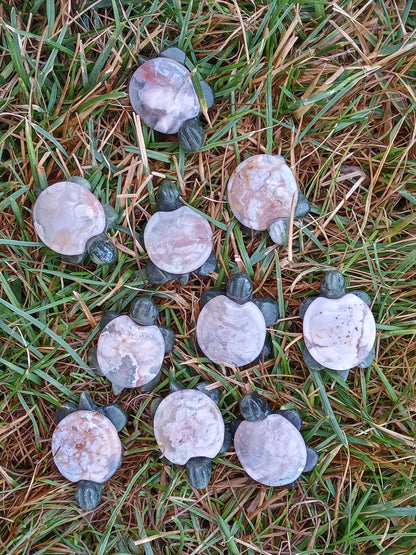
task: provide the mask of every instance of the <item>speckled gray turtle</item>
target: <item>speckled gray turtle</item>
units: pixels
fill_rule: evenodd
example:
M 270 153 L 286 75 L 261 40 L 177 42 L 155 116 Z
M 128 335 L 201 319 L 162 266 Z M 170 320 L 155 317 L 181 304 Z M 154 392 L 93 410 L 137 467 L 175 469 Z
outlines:
M 363 291 L 355 290 L 347 293 L 345 289 L 345 279 L 339 271 L 328 271 L 324 276 L 321 283 L 321 295 L 305 299 L 300 306 L 300 315 L 303 320 L 303 330 L 305 345 L 303 356 L 305 362 L 311 370 L 318 370 L 329 369 L 337 371 L 345 380 L 351 368 L 357 366 L 364 368 L 369 367 L 374 360 L 375 350 L 376 324 L 370 308 L 371 300 L 368 294 Z
M 205 135 L 204 130 L 199 120 L 201 105 L 195 88 L 199 88 L 199 96 L 204 98 L 206 108 L 212 107 L 214 103 L 214 96 L 211 88 L 202 78 L 192 81 L 192 75 L 189 70 L 193 67 L 185 52 L 176 47 L 169 47 L 161 52 L 159 56 L 151 59 L 141 58 L 142 63 L 134 73 L 129 84 L 129 91 L 130 101 L 134 110 L 150 128 L 165 134 L 178 134 L 179 142 L 186 151 L 198 151 L 203 144 Z
M 232 423 L 231 427 L 236 453 L 243 468 L 251 478 L 260 483 L 269 486 L 276 486 L 293 485 L 296 479 L 303 473 L 311 471 L 314 467 L 318 459 L 317 452 L 306 444 L 300 432 L 302 421 L 300 414 L 294 410 L 280 410 L 273 413 L 264 397 L 255 392 L 250 392 L 241 399 L 240 410 L 243 418 Z
M 118 394 L 125 388 L 139 388 L 144 392 L 150 391 L 159 383 L 164 356 L 172 350 L 175 337 L 172 330 L 164 326 L 157 325 L 158 309 L 155 303 L 150 297 L 142 296 L 131 305 L 130 316 L 111 311 L 105 313 L 100 323 L 101 332 L 98 341 L 97 347 L 91 350 L 89 356 L 89 362 L 92 369 L 99 375 L 105 375 L 112 383 L 114 393 Z
M 290 219 L 293 203 L 295 203 L 294 219 L 304 218 L 309 212 L 310 208 L 306 197 L 299 191 L 294 175 L 282 156 L 276 155 L 261 154 L 252 156 L 240 163 L 231 175 L 227 185 L 228 202 L 235 217 L 242 223 L 245 228 L 259 232 L 267 229 L 273 242 L 280 245 L 286 245 L 288 241 Z
M 35 229 L 41 241 L 52 250 L 60 255 L 63 260 L 71 263 L 78 264 L 82 263 L 88 255 L 93 262 L 99 265 L 110 264 L 117 259 L 117 250 L 109 240 L 106 232 L 114 225 L 118 217 L 113 208 L 107 204 L 102 204 L 91 191 L 91 183 L 82 177 L 74 176 L 64 181 L 56 183 L 40 191 L 33 208 L 33 219 Z
M 231 277 L 227 284 L 226 291 L 214 290 L 208 290 L 203 293 L 200 302 L 202 308 L 197 321 L 196 334 L 198 344 L 203 353 L 215 363 L 226 363 L 238 366 L 243 366 L 263 358 L 268 358 L 272 351 L 271 342 L 265 330 L 278 320 L 278 303 L 270 297 L 258 298 L 253 298 L 253 287 L 250 277 L 245 273 L 238 273 Z
M 152 413 L 154 420 L 154 427 L 155 437 L 164 457 L 171 463 L 179 465 L 185 465 L 189 482 L 191 486 L 197 489 L 202 489 L 208 486 L 211 476 L 211 460 L 220 453 L 226 451 L 230 445 L 230 434 L 226 432 L 222 415 L 218 407 L 220 393 L 218 389 L 210 390 L 208 382 L 201 382 L 193 389 L 182 389 L 175 383 L 171 383 L 171 392 L 165 399 L 156 399 L 152 404 Z
M 103 489 L 103 485 L 116 471 L 121 465 L 123 457 L 123 451 L 118 432 L 126 425 L 127 417 L 124 411 L 116 404 L 111 404 L 98 408 L 91 398 L 89 394 L 82 393 L 78 405 L 67 401 L 58 411 L 55 418 L 57 424 L 52 437 L 52 453 L 55 464 L 62 475 L 69 480 L 77 483 L 76 500 L 81 508 L 88 511 L 94 509 L 100 501 Z
M 146 267 L 147 278 L 151 284 L 162 284 L 174 279 L 183 284 L 187 284 L 191 271 L 203 277 L 215 270 L 217 263 L 213 250 L 213 236 L 211 228 L 207 220 L 191 208 L 182 205 L 178 190 L 173 182 L 166 180 L 160 184 L 156 197 L 157 212 L 150 219 L 145 226 L 143 234 L 143 242 L 150 259 Z

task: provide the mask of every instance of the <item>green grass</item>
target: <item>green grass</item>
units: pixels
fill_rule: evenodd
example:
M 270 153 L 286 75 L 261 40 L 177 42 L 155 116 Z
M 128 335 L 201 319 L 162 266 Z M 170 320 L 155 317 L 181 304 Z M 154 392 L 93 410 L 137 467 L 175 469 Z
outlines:
M 63 2 L 11 2 L 0 4 L 0 554 L 81 554 L 337 554 L 416 554 L 415 460 L 416 270 L 416 143 L 416 13 L 413 2 L 315 1 L 135 1 Z M 95 511 L 86 514 L 74 505 L 74 486 L 60 476 L 51 459 L 50 444 L 56 407 L 88 390 L 99 405 L 115 401 L 108 381 L 93 376 L 86 363 L 89 348 L 97 343 L 97 324 L 106 309 L 126 310 L 136 294 L 153 289 L 141 277 L 147 255 L 134 249 L 132 230 L 140 231 L 153 209 L 160 173 L 180 183 L 185 202 L 207 214 L 214 233 L 219 272 L 204 281 L 194 277 L 186 287 L 171 281 L 152 294 L 161 310 L 159 322 L 172 325 L 178 335 L 173 353 L 165 361 L 164 377 L 152 395 L 127 390 L 115 399 L 129 414 L 128 426 L 120 433 L 126 450 L 123 466 L 105 486 L 102 502 Z M 208 491 L 191 490 L 182 469 L 162 462 L 153 434 L 149 408 L 153 398 L 168 393 L 170 377 L 192 387 L 199 378 L 222 384 L 222 407 L 226 421 L 238 415 L 238 400 L 253 387 L 267 396 L 273 408 L 297 408 L 304 418 L 304 438 L 320 452 L 315 471 L 299 480 L 295 489 L 263 487 L 249 479 L 240 468 L 233 449 L 218 458 Z M 141 148 L 127 93 L 128 82 L 140 55 L 151 56 L 170 44 L 184 48 L 196 69 L 214 88 L 217 104 L 208 112 L 211 123 L 201 154 L 185 154 L 174 140 L 142 127 L 145 154 Z M 330 267 L 344 271 L 350 289 L 364 288 L 372 297 L 377 326 L 376 361 L 369 370 L 354 369 L 346 384 L 330 373 L 310 375 L 302 360 L 299 302 L 317 291 L 322 272 Z M 243 269 L 251 275 L 257 295 L 270 295 L 279 300 L 280 320 L 272 329 L 274 359 L 234 372 L 197 355 L 194 330 L 200 295 L 205 288 L 223 286 L 231 273 Z M 72 175 L 88 177 L 98 198 L 115 206 L 121 217 L 112 236 L 120 248 L 118 260 L 112 267 L 73 266 L 60 262 L 37 239 L 30 216 L 37 189 Z M 263 152 L 285 155 L 294 170 L 301 191 L 308 196 L 314 210 L 295 231 L 292 257 L 287 248 L 275 248 L 265 234 L 246 238 L 231 216 L 224 191 L 229 174 L 244 157 Z

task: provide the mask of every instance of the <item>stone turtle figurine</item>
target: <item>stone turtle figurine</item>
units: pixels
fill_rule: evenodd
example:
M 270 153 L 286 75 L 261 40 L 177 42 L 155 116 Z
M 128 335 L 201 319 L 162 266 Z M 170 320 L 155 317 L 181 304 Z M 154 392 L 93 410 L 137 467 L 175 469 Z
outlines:
M 90 366 L 99 375 L 105 375 L 112 383 L 114 394 L 118 394 L 125 388 L 139 388 L 144 392 L 148 392 L 156 386 L 160 379 L 161 369 L 165 355 L 172 350 L 175 337 L 173 331 L 166 327 L 157 325 L 158 309 L 154 301 L 150 297 L 144 296 L 133 302 L 130 311 L 130 316 L 111 311 L 104 314 L 100 324 L 101 331 L 96 348 L 91 350 L 89 357 Z
M 188 480 L 191 486 L 197 489 L 202 489 L 208 486 L 211 476 L 211 460 L 221 452 L 225 452 L 230 446 L 229 434 L 226 434 L 223 418 L 218 406 L 220 398 L 219 389 L 207 390 L 208 382 L 201 382 L 193 389 L 184 389 L 178 388 L 177 384 L 171 384 L 172 392 L 162 400 L 158 399 L 153 404 L 154 431 L 156 440 L 164 456 L 169 462 L 179 465 L 186 465 Z
M 63 260 L 76 264 L 83 262 L 87 254 L 94 263 L 99 265 L 110 264 L 117 259 L 117 251 L 106 235 L 106 230 L 112 227 L 117 219 L 117 214 L 110 205 L 102 204 L 92 192 L 90 182 L 83 178 L 75 176 L 65 181 L 56 183 L 42 190 L 39 195 L 33 207 L 33 219 L 36 232 L 42 242 L 48 247 L 62 256 Z
M 184 285 L 188 282 L 190 272 L 196 272 L 199 276 L 204 276 L 215 270 L 217 263 L 213 249 L 213 236 L 211 228 L 207 220 L 190 208 L 182 205 L 177 187 L 171 181 L 165 180 L 161 184 L 156 195 L 157 212 L 151 217 L 144 228 L 143 237 L 143 242 L 150 259 L 146 267 L 147 276 L 150 283 L 154 284 L 162 284 L 175 279 Z
M 171 47 L 162 51 L 158 57 L 144 61 L 134 73 L 129 84 L 129 91 L 130 101 L 134 110 L 150 128 L 165 134 L 178 134 L 179 142 L 186 151 L 198 151 L 203 144 L 205 135 L 204 130 L 199 121 L 201 106 L 192 79 L 191 72 L 185 67 L 191 65 L 184 51 L 176 47 Z M 201 78 L 198 83 L 200 90 L 205 98 L 206 107 L 211 108 L 214 103 L 214 97 L 211 87 Z
M 82 393 L 78 405 L 68 402 L 58 409 L 55 418 L 57 424 L 52 437 L 52 453 L 55 464 L 62 475 L 70 481 L 77 483 L 76 500 L 82 509 L 90 511 L 99 504 L 102 495 L 103 485 L 116 471 L 121 465 L 123 457 L 123 451 L 118 432 L 126 425 L 127 417 L 123 410 L 115 403 L 98 408 L 88 393 Z
M 271 238 L 276 244 L 283 245 L 288 244 L 288 236 L 292 202 L 296 202 L 295 215 L 296 220 L 305 217 L 309 212 L 309 204 L 305 196 L 299 192 L 295 178 L 292 172 L 282 156 L 262 154 L 252 156 L 240 163 L 234 171 L 227 184 L 228 201 L 234 215 L 245 227 L 257 231 L 263 231 L 268 229 Z
M 344 276 L 338 271 L 328 271 L 324 276 L 321 282 L 321 295 L 305 299 L 300 306 L 300 315 L 303 320 L 303 330 L 305 345 L 303 356 L 305 362 L 311 370 L 322 370 L 326 368 L 337 371 L 345 380 L 351 368 L 357 366 L 365 368 L 370 367 L 375 355 L 375 348 L 376 326 L 374 317 L 370 309 L 371 300 L 368 294 L 362 291 L 356 290 L 346 293 Z
M 215 290 L 208 290 L 203 293 L 200 302 L 202 309 L 197 320 L 196 335 L 198 344 L 203 353 L 216 364 L 222 362 L 239 366 L 243 366 L 265 357 L 269 357 L 271 353 L 271 341 L 267 338 L 266 329 L 275 323 L 278 318 L 278 303 L 270 297 L 256 299 L 252 297 L 253 289 L 250 277 L 245 273 L 238 273 L 230 278 L 226 287 L 226 292 Z
M 302 420 L 298 412 L 294 410 L 279 410 L 273 414 L 266 400 L 256 392 L 250 392 L 241 399 L 240 408 L 243 419 L 235 421 L 232 426 L 233 431 L 235 451 L 242 466 L 249 476 L 256 481 L 267 486 L 278 486 L 291 485 L 302 473 L 311 471 L 316 464 L 318 457 L 314 449 L 306 445 L 300 431 Z

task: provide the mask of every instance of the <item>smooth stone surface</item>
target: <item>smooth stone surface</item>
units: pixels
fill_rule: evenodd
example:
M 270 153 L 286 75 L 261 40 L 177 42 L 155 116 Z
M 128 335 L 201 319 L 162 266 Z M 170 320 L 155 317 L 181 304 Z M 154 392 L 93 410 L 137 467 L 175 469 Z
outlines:
M 164 456 L 172 463 L 182 465 L 187 463 L 190 458 L 199 457 L 213 458 L 218 454 L 223 444 L 225 431 L 224 422 L 220 410 L 214 401 L 205 394 L 197 390 L 188 390 L 182 389 L 172 393 L 162 400 L 156 410 L 154 418 L 154 429 L 156 440 Z
M 289 226 L 290 218 L 280 218 L 275 220 L 270 224 L 269 229 L 269 235 L 273 242 L 279 245 L 286 245 L 288 242 L 289 230 Z
M 103 483 L 111 477 L 120 465 L 122 454 L 122 446 L 115 427 L 108 418 L 99 413 L 87 410 L 80 410 L 70 414 L 60 421 L 52 436 L 52 452 L 55 464 L 62 475 L 70 481 L 75 482 L 82 480 L 90 480 L 94 482 Z
M 35 203 L 33 210 L 34 227 L 41 241 L 55 252 L 69 256 L 80 255 L 85 252 L 86 244 L 89 239 L 103 232 L 106 224 L 105 213 L 100 201 L 84 187 L 72 182 L 60 182 L 52 185 L 42 191 Z
M 202 309 L 198 318 L 196 331 L 198 344 L 206 356 L 216 363 L 223 362 L 240 366 L 248 364 L 258 357 L 263 348 L 266 335 L 266 327 L 264 318 L 258 307 L 252 301 L 241 305 L 229 299 L 223 294 L 210 300 Z
M 149 127 L 163 133 L 177 133 L 183 122 L 199 115 L 200 111 L 200 104 L 191 80 L 191 74 L 183 65 L 172 59 L 164 57 L 158 57 L 147 61 L 134 72 L 129 85 L 129 94 L 132 107 Z
M 144 231 L 144 244 L 150 259 L 161 270 L 175 274 L 181 274 L 194 271 L 203 265 L 212 253 L 213 243 L 211 227 L 205 219 L 190 208 L 184 206 L 176 210 L 167 212 L 160 211 L 155 213 L 148 222 Z
M 290 484 L 299 477 L 305 466 L 307 458 L 306 445 L 299 431 L 285 418 L 277 414 L 272 414 L 260 421 L 250 422 L 245 420 L 238 426 L 234 439 L 236 453 L 244 469 L 251 478 L 267 486 L 281 486 Z
M 293 173 L 287 164 L 279 157 L 265 154 L 252 156 L 238 165 L 228 181 L 228 199 L 232 212 L 239 221 L 248 228 L 261 231 L 266 230 L 272 222 L 278 218 L 290 217 L 293 196 L 296 202 L 298 189 Z
M 360 298 L 353 294 L 347 294 L 337 299 L 331 299 L 323 297 L 318 297 L 308 306 L 303 319 L 303 329 L 305 344 L 312 357 L 326 368 L 334 370 L 346 370 L 356 366 L 366 359 L 374 345 L 376 334 L 376 327 L 374 318 L 370 309 Z
M 135 323 L 128 315 L 122 315 L 108 323 L 101 332 L 97 347 L 97 358 L 101 371 L 112 383 L 120 388 L 131 388 L 140 387 L 151 381 L 158 373 L 162 365 L 165 351 L 165 346 L 162 334 L 157 326 L 142 326 Z

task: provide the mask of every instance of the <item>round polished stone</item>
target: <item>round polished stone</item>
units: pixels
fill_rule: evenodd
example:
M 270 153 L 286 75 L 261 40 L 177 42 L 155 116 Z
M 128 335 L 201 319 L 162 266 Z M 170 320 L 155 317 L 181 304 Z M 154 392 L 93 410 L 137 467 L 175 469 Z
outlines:
M 191 389 L 192 390 L 179 390 L 172 393 L 162 400 L 157 409 L 154 418 L 154 429 L 156 440 L 164 456 L 172 463 L 182 465 L 187 463 L 190 458 L 197 457 L 203 457 L 214 458 L 219 452 L 224 442 L 225 426 L 220 410 L 212 399 L 200 391 Z
M 252 156 L 239 164 L 229 179 L 227 187 L 229 204 L 234 215 L 243 225 L 252 229 L 262 231 L 267 229 L 271 223 L 278 218 L 289 217 L 294 195 L 296 200 L 298 191 L 296 181 L 290 167 L 279 157 L 265 154 Z
M 100 370 L 115 386 L 122 388 L 133 388 L 143 386 L 156 377 L 163 363 L 165 348 L 163 336 L 159 328 L 154 325 L 145 326 L 137 324 L 128 315 L 122 315 L 110 321 L 102 330 L 97 344 L 97 359 Z
M 311 356 L 324 367 L 334 370 L 345 370 L 353 368 L 364 361 L 374 346 L 376 331 L 375 321 L 371 310 L 360 298 L 353 294 L 347 294 L 339 298 L 333 299 L 319 296 L 308 306 L 303 319 L 303 331 L 305 344 Z
M 88 240 L 104 231 L 106 222 L 104 209 L 101 203 L 92 193 L 82 186 L 72 182 L 60 182 L 50 186 L 42 191 L 35 203 L 33 210 L 34 227 L 41 241 L 55 252 L 69 256 L 83 254 Z
M 163 133 L 177 133 L 180 127 L 186 120 L 197 117 L 200 112 L 200 104 L 192 83 L 190 72 L 181 64 L 172 59 L 163 57 L 158 57 L 145 62 L 134 72 L 129 85 L 129 94 L 131 103 L 134 110 L 150 128 Z
M 75 482 L 82 480 L 90 480 L 97 483 L 103 483 L 111 477 L 120 465 L 122 457 L 122 446 L 116 429 L 110 420 L 100 413 L 87 410 L 81 410 L 69 414 L 59 422 L 52 436 L 52 452 L 54 461 L 61 474 L 70 481 Z
M 306 445 L 301 435 L 294 425 L 280 415 L 272 414 L 260 421 L 242 421 L 235 432 L 234 443 L 236 453 L 244 469 L 251 478 L 267 486 L 281 486 L 290 484 L 299 477 L 305 467 L 307 456 Z
M 194 271 L 201 267 L 209 257 L 213 249 L 212 232 L 210 225 L 205 219 L 190 208 L 184 206 L 172 211 L 158 211 L 149 220 L 144 231 L 144 242 L 150 260 L 161 270 L 175 274 L 183 274 Z
M 248 364 L 258 357 L 263 349 L 266 335 L 266 326 L 264 318 L 258 307 L 252 302 L 238 304 L 223 295 L 212 298 L 203 308 L 198 318 L 196 331 L 198 344 L 206 356 L 216 363 L 223 362 L 240 366 Z

